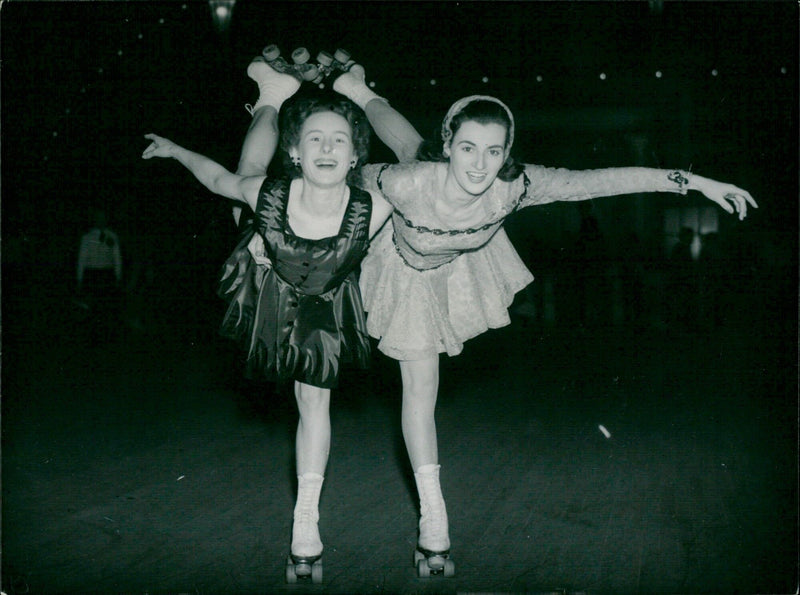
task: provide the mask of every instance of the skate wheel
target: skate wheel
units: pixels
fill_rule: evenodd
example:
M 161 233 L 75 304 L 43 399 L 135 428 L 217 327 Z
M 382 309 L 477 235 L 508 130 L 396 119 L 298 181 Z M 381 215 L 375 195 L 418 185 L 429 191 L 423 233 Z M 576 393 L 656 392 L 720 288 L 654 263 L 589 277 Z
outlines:
M 272 44 L 265 47 L 262 52 L 262 56 L 269 62 L 276 60 L 280 55 L 280 50 L 277 45 Z
M 322 65 L 326 67 L 330 67 L 334 60 L 332 55 L 325 51 L 321 51 L 317 56 L 317 61 Z
M 346 50 L 339 48 L 334 54 L 334 59 L 341 64 L 346 64 L 350 60 L 351 56 Z
M 429 568 L 432 573 L 438 573 L 442 572 L 446 564 L 446 559 L 439 555 L 435 555 L 427 558 L 427 564 Z
M 451 578 L 455 576 L 455 566 L 453 560 L 447 559 L 444 566 L 443 571 L 443 575 L 447 578 Z
M 287 560 L 286 571 L 285 570 L 286 578 L 286 582 L 289 584 L 296 584 L 298 578 L 296 573 L 294 564 L 290 556 Z
M 419 578 L 430 578 L 431 570 L 426 560 L 423 555 L 423 558 L 417 562 L 417 573 Z
M 310 54 L 306 48 L 301 47 L 294 50 L 292 54 L 292 59 L 294 63 L 299 65 L 304 64 L 310 59 Z
M 312 65 L 304 65 L 308 66 L 302 70 L 302 76 L 305 81 L 312 82 L 316 81 L 319 77 L 319 71 L 316 66 Z
M 418 550 L 414 550 L 414 560 L 413 564 L 416 568 L 420 560 L 424 560 L 426 559 L 424 555 Z
M 323 568 L 321 560 L 318 560 L 312 565 L 311 570 L 311 579 L 313 584 L 321 584 L 323 580 Z

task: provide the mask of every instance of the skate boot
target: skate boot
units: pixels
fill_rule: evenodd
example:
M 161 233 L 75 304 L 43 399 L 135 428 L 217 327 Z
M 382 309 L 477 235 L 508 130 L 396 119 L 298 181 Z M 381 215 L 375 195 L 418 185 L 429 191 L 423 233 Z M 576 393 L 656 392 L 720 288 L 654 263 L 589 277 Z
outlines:
M 419 536 L 417 548 L 414 555 L 414 561 L 419 578 L 428 578 L 432 574 L 442 574 L 446 577 L 452 577 L 455 573 L 454 563 L 450 556 L 450 541 L 448 531 L 448 519 L 444 500 L 441 491 L 439 479 L 440 465 L 423 465 L 414 473 L 420 499 L 420 509 Z
M 294 584 L 300 579 L 310 579 L 312 583 L 317 584 L 322 582 L 323 570 L 321 557 L 323 548 L 318 528 L 319 513 L 318 506 L 321 489 L 324 479 L 322 475 L 311 473 L 298 476 L 298 492 L 296 505 L 294 511 L 291 552 L 287 560 L 286 573 L 287 583 Z
M 333 80 L 332 85 L 333 90 L 343 95 L 352 101 L 363 110 L 366 109 L 366 105 L 373 99 L 377 99 L 386 100 L 373 92 L 367 85 L 365 81 L 365 72 L 363 66 L 354 63 L 347 71 L 342 73 Z
M 270 105 L 279 111 L 283 102 L 290 98 L 300 87 L 300 82 L 293 76 L 275 69 L 267 63 L 263 57 L 255 57 L 247 67 L 247 74 L 259 87 L 259 98 L 255 105 L 246 105 L 245 107 L 252 116 L 259 107 Z

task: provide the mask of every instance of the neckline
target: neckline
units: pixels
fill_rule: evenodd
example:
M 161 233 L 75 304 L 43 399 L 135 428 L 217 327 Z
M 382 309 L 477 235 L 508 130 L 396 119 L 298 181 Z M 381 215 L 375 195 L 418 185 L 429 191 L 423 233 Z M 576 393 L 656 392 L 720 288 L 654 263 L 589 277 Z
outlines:
M 285 199 L 283 202 L 281 212 L 283 223 L 282 227 L 284 236 L 289 235 L 294 238 L 307 242 L 319 242 L 329 240 L 338 239 L 343 234 L 345 226 L 345 222 L 348 218 L 354 196 L 351 188 L 346 184 L 347 199 L 340 223 L 336 234 L 319 238 L 308 238 L 297 234 L 291 227 L 288 217 L 288 206 L 294 182 L 300 180 L 297 178 L 288 181 L 286 185 Z
M 443 205 L 452 211 L 458 211 L 461 207 L 453 208 L 453 204 L 446 197 L 446 185 L 449 172 L 449 166 L 446 162 L 440 164 L 440 167 L 432 177 L 435 181 L 434 190 L 431 194 L 431 211 L 438 223 L 443 226 L 443 229 L 457 231 L 467 231 L 482 228 L 488 222 L 493 221 L 496 213 L 487 209 L 493 197 L 491 192 L 494 188 L 494 182 L 466 208 L 472 208 L 481 212 L 481 219 L 466 226 L 457 223 L 454 225 L 442 217 L 437 209 L 437 205 Z

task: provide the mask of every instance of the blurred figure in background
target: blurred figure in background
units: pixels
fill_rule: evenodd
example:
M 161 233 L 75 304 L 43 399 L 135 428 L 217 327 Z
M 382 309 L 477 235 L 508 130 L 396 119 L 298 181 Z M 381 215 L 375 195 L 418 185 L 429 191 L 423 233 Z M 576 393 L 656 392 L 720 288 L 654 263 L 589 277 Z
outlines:
M 100 208 L 95 208 L 92 212 L 93 227 L 81 237 L 77 263 L 77 290 L 80 305 L 89 312 L 90 329 L 93 340 L 101 338 L 98 333 L 103 332 L 106 339 L 111 335 L 113 326 L 116 322 L 120 303 L 120 289 L 123 273 L 121 249 L 118 236 L 108 225 L 106 212 Z

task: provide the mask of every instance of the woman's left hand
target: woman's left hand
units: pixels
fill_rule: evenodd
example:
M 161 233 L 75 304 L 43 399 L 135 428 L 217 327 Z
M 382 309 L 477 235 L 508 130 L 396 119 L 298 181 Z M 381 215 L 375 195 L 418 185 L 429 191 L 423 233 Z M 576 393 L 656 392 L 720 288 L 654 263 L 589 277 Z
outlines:
M 748 204 L 757 209 L 758 205 L 749 192 L 730 184 L 720 182 L 699 176 L 693 174 L 690 189 L 694 189 L 699 191 L 704 194 L 707 198 L 717 203 L 730 214 L 738 213 L 740 221 L 747 217 L 747 208 Z
M 178 146 L 168 139 L 152 134 L 145 134 L 145 138 L 151 140 L 151 144 L 147 146 L 142 155 L 142 159 L 149 159 L 153 157 L 163 157 L 168 158 L 173 156 L 173 149 Z

